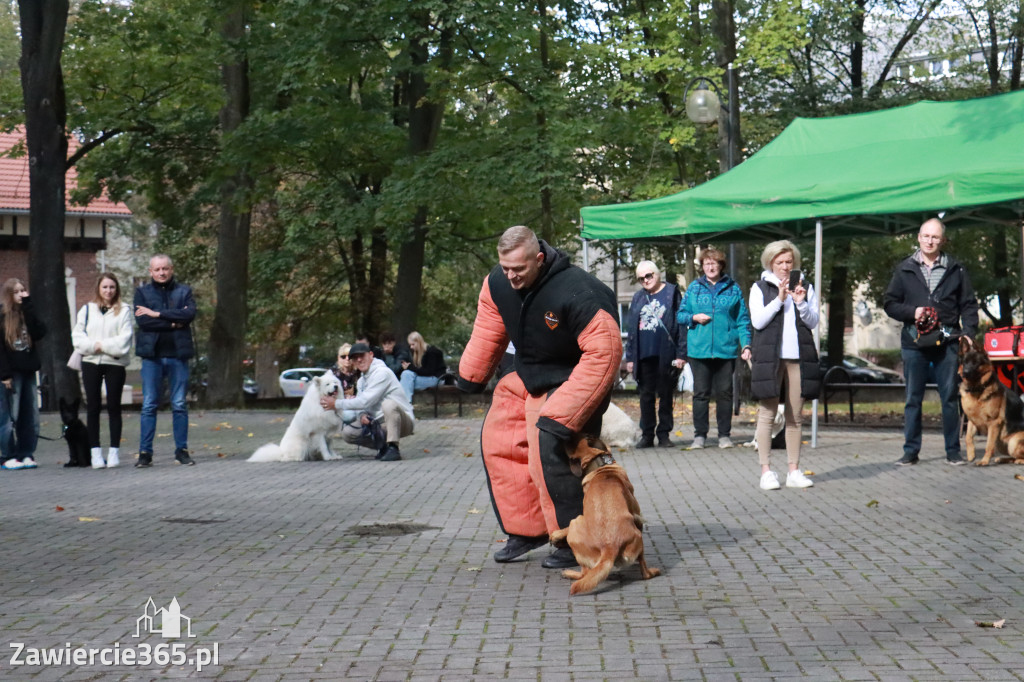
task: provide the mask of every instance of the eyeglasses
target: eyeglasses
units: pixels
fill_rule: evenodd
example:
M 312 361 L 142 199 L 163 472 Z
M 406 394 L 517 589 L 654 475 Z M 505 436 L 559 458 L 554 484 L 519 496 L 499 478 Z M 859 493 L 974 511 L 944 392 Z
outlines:
M 655 277 L 655 273 L 648 273 L 646 274 L 637 276 L 637 282 L 644 282 Z
M 349 357 L 349 355 L 345 354 L 347 355 L 339 355 L 338 358 L 341 359 L 348 359 Z
M 920 235 L 919 238 L 922 241 L 934 242 L 938 242 L 942 241 L 943 237 L 942 236 Z

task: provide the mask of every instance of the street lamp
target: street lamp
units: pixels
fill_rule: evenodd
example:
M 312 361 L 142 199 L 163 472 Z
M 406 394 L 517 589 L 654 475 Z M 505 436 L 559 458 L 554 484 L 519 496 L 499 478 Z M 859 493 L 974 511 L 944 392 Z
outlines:
M 689 81 L 684 92 L 685 110 L 688 118 L 695 123 L 709 124 L 719 120 L 721 111 L 726 114 L 725 119 L 726 147 L 725 170 L 729 170 L 734 167 L 734 130 L 735 124 L 734 117 L 737 112 L 731 111 L 729 105 L 722 103 L 718 86 L 707 78 L 698 76 Z M 735 102 L 735 80 L 731 64 L 726 67 L 727 82 L 729 87 L 728 102 Z

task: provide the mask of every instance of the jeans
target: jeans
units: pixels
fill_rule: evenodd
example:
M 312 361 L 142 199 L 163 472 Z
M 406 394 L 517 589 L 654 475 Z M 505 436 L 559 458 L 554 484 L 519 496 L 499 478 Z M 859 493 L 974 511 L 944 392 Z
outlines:
M 640 427 L 643 439 L 647 440 L 652 439 L 656 431 L 660 440 L 667 439 L 674 428 L 673 413 L 673 399 L 678 373 L 674 367 L 669 371 L 661 371 L 659 357 L 640 359 L 635 372 L 640 400 Z M 657 400 L 657 419 L 655 409 Z
M 958 457 L 960 448 L 959 435 L 959 408 L 956 371 L 958 363 L 957 346 L 951 343 L 940 347 L 924 349 L 901 348 L 906 386 L 905 425 L 905 437 L 904 454 L 917 457 L 921 448 L 922 420 L 922 406 L 929 369 L 933 368 L 940 398 L 946 457 Z
M 716 403 L 716 419 L 719 438 L 730 436 L 733 404 L 733 379 L 735 359 L 729 358 L 690 358 L 690 364 L 694 382 L 693 395 L 693 420 L 695 437 L 706 437 L 709 429 L 709 413 L 710 397 L 714 396 Z
M 143 358 L 141 374 L 143 391 L 143 402 L 140 419 L 140 452 L 153 453 L 153 443 L 156 427 L 156 414 L 159 404 L 163 380 L 169 380 L 172 415 L 172 429 L 176 450 L 187 449 L 188 427 L 188 415 L 186 397 L 189 375 L 188 361 L 175 358 Z
M 440 377 L 424 376 L 418 375 L 413 371 L 408 369 L 403 371 L 400 378 L 400 382 L 411 404 L 414 392 L 423 390 L 435 387 L 440 382 Z
M 38 394 L 37 389 L 36 374 L 13 371 L 12 376 L 12 388 L 8 389 L 0 382 L 0 460 L 5 461 L 13 459 L 21 460 L 34 456 L 38 440 L 39 428 Z

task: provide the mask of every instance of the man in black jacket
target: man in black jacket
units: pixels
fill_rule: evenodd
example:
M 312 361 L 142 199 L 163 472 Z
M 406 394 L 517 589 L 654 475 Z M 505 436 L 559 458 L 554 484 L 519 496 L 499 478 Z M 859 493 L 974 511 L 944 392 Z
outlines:
M 967 272 L 963 265 L 941 250 L 945 242 L 943 222 L 931 218 L 922 224 L 918 234 L 919 249 L 897 266 L 884 297 L 884 309 L 888 316 L 903 323 L 901 349 L 906 385 L 905 430 L 904 455 L 896 464 L 902 466 L 917 464 L 919 460 L 922 426 L 922 404 L 929 368 L 933 368 L 941 402 L 947 464 L 958 465 L 965 463 L 960 453 L 958 400 L 956 378 L 958 359 L 956 337 L 966 336 L 973 341 L 978 325 L 978 304 Z M 937 314 L 942 333 L 940 343 L 927 346 L 919 342 L 918 322 L 932 314 L 932 309 Z
M 191 326 L 197 309 L 190 286 L 175 281 L 173 265 L 169 255 L 159 254 L 152 257 L 149 264 L 150 282 L 135 289 L 134 308 L 139 330 L 136 340 L 136 353 L 142 360 L 143 404 L 140 417 L 140 451 L 136 467 L 144 468 L 152 466 L 154 437 L 156 428 L 156 416 L 163 380 L 169 379 L 172 414 L 172 430 L 175 443 L 175 459 L 181 465 L 194 465 L 187 448 L 188 428 L 188 415 L 186 395 L 189 381 L 189 360 L 195 354 Z

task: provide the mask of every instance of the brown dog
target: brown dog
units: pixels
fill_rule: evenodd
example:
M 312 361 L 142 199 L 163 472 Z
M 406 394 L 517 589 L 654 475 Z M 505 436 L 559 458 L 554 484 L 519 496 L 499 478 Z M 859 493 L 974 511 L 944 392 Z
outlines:
M 572 448 L 567 448 L 573 471 L 583 476 L 583 514 L 572 520 L 567 529 L 561 529 L 552 534 L 550 539 L 554 544 L 566 538 L 582 570 L 564 570 L 561 575 L 574 580 L 570 590 L 572 595 L 590 592 L 606 579 L 612 569 L 638 563 L 644 580 L 660 575 L 661 570 L 647 567 L 644 557 L 642 532 L 643 521 L 633 488 L 624 469 L 614 461 L 606 444 L 598 438 L 581 436 Z
M 985 456 L 976 466 L 988 466 L 994 454 L 1009 455 L 1017 464 L 1024 464 L 1024 404 L 1018 396 L 1000 383 L 992 362 L 984 350 L 975 348 L 969 339 L 961 336 L 959 348 L 960 363 L 958 372 L 962 380 L 960 387 L 961 404 L 968 421 L 966 436 L 967 461 L 975 461 L 974 437 L 976 433 L 987 434 Z

